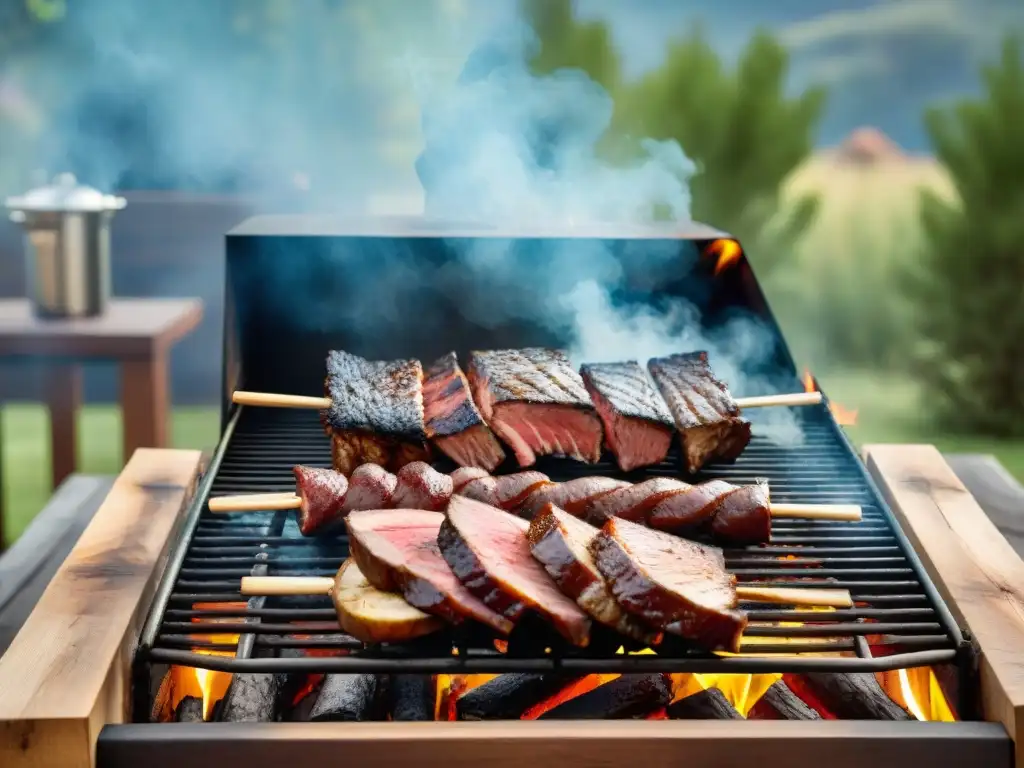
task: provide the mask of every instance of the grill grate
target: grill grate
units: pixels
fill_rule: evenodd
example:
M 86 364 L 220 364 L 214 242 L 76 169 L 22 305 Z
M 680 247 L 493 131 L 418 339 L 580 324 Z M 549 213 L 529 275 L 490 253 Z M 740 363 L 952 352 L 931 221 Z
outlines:
M 548 628 L 526 622 L 517 627 L 502 653 L 482 628 L 459 628 L 408 644 L 367 648 L 340 631 L 328 597 L 271 597 L 249 600 L 239 595 L 239 578 L 251 574 L 333 576 L 348 552 L 345 535 L 316 539 L 301 538 L 291 511 L 213 516 L 205 506 L 209 496 L 294 490 L 293 464 L 330 467 L 329 443 L 313 411 L 238 408 L 234 414 L 198 494 L 184 534 L 144 632 L 140 658 L 227 671 L 275 672 L 279 671 L 448 673 L 570 670 L 584 672 L 668 671 L 719 672 L 877 671 L 952 661 L 965 641 L 826 406 L 798 409 L 805 439 L 797 446 L 781 447 L 760 436 L 756 414 L 753 442 L 735 464 L 707 467 L 698 480 L 718 478 L 744 484 L 762 476 L 769 481 L 773 501 L 813 503 L 857 503 L 865 509 L 861 523 L 773 520 L 773 542 L 767 546 L 727 550 L 727 565 L 743 585 L 790 586 L 794 581 L 851 590 L 856 608 L 824 612 L 745 604 L 751 622 L 739 656 L 718 656 L 684 645 L 659 648 L 657 655 L 623 653 L 621 637 L 596 633 L 590 649 L 567 648 Z M 663 465 L 623 476 L 610 462 L 593 467 L 550 458 L 537 467 L 558 481 L 585 474 L 611 475 L 637 481 L 654 475 L 678 475 L 678 457 L 673 456 Z M 309 653 L 280 653 L 285 648 Z

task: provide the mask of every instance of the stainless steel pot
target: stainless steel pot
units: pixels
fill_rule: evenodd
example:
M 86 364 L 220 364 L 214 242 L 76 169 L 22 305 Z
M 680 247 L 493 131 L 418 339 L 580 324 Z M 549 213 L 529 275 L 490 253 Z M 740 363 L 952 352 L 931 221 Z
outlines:
M 79 184 L 72 174 L 62 174 L 50 185 L 39 188 L 19 197 L 9 198 L 4 202 L 11 211 L 10 219 L 24 226 L 28 281 L 27 293 L 38 316 L 56 318 L 96 316 L 104 312 L 111 293 L 110 238 L 110 221 L 115 211 L 125 208 L 126 200 Z

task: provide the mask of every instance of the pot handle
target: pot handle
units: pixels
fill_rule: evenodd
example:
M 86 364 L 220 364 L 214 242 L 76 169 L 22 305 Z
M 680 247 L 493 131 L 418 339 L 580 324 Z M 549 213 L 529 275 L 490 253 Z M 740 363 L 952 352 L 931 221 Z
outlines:
M 9 216 L 10 221 L 14 223 L 21 224 L 25 223 L 26 219 L 26 214 L 22 211 L 12 211 Z

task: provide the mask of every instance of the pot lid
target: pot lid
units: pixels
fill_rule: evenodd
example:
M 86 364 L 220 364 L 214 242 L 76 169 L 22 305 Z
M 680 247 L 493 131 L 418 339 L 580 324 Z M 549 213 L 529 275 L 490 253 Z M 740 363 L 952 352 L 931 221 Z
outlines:
M 81 212 L 98 212 L 119 210 L 125 208 L 126 200 L 122 197 L 105 194 L 91 187 L 79 184 L 73 174 L 65 173 L 57 176 L 52 184 L 40 187 L 18 197 L 9 198 L 4 202 L 9 209 L 24 211 Z

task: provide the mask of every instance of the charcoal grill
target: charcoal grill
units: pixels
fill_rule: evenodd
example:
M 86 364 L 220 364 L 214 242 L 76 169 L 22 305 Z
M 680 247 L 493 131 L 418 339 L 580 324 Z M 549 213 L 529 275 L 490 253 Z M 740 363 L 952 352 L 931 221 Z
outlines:
M 513 671 L 636 672 L 734 672 L 879 671 L 950 662 L 960 663 L 963 697 L 969 701 L 974 681 L 969 669 L 969 645 L 827 406 L 798 409 L 804 442 L 791 448 L 772 444 L 760 432 L 760 414 L 752 414 L 755 439 L 736 463 L 708 467 L 697 479 L 722 478 L 739 484 L 767 478 L 775 501 L 861 504 L 863 522 L 774 521 L 771 546 L 727 550 L 728 566 L 744 584 L 785 586 L 795 579 L 851 590 L 857 607 L 827 613 L 747 604 L 752 624 L 740 656 L 719 656 L 683 646 L 640 656 L 620 652 L 621 640 L 584 650 L 566 648 L 552 638 L 512 637 L 506 653 L 497 651 L 491 637 L 457 632 L 405 645 L 367 648 L 339 632 L 329 598 L 266 597 L 247 601 L 239 593 L 239 579 L 254 572 L 275 575 L 333 575 L 348 552 L 345 534 L 323 539 L 303 539 L 288 511 L 215 516 L 206 509 L 210 496 L 294 490 L 292 465 L 330 466 L 330 447 L 316 413 L 231 406 L 229 392 L 235 388 L 320 395 L 326 350 L 341 347 L 376 359 L 412 355 L 426 360 L 450 350 L 571 343 L 571 339 L 529 317 L 507 318 L 488 327 L 464 316 L 452 291 L 439 277 L 477 244 L 514 249 L 513 258 L 550 257 L 549 267 L 570 275 L 575 251 L 613 257 L 623 270 L 615 301 L 667 311 L 672 299 L 684 299 L 699 309 L 704 333 L 714 338 L 738 320 L 756 319 L 764 335 L 764 354 L 750 365 L 761 390 L 736 392 L 741 396 L 798 390 L 802 381 L 745 257 L 719 275 L 704 254 L 712 241 L 727 235 L 699 226 L 685 233 L 657 228 L 634 233 L 531 233 L 506 242 L 502 233 L 399 222 L 348 223 L 307 217 L 264 217 L 248 221 L 228 235 L 223 435 L 191 508 L 143 632 L 136 660 L 141 682 L 148 664 L 162 662 L 232 672 L 496 673 Z M 537 468 L 559 481 L 590 473 L 637 480 L 656 475 L 680 476 L 679 456 L 673 454 L 663 465 L 624 475 L 608 460 L 592 467 L 561 459 L 543 459 Z M 280 657 L 281 649 L 348 649 L 345 656 Z M 642 254 L 672 252 L 674 269 L 656 274 Z M 509 288 L 480 281 L 459 284 L 460 290 L 493 291 Z M 365 312 L 367 291 L 375 291 L 376 314 Z M 846 653 L 827 656 L 796 655 L 823 651 Z

